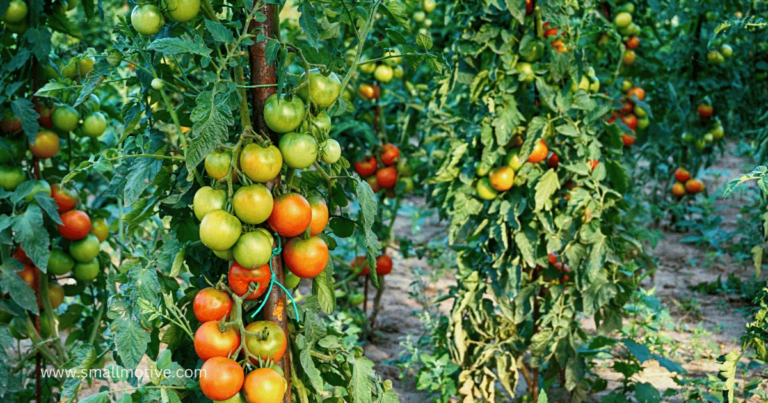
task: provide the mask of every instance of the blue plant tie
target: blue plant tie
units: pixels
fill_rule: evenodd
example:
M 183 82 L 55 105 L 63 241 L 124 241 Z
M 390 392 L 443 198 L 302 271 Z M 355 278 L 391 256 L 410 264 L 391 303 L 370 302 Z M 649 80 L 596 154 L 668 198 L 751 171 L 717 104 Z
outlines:
M 274 284 L 277 284 L 285 293 L 290 299 L 294 309 L 297 321 L 300 321 L 300 319 L 296 303 L 290 292 L 279 282 L 276 279 L 276 273 L 272 265 L 272 261 L 275 256 L 279 256 L 282 252 L 281 241 L 280 235 L 275 232 L 274 234 L 276 238 L 278 243 L 277 247 L 273 249 L 272 254 L 269 260 L 269 266 L 271 274 L 270 280 L 270 284 L 269 288 L 267 292 L 264 296 L 264 298 L 257 310 L 252 313 L 252 318 L 262 310 L 265 304 L 268 297 L 271 293 Z

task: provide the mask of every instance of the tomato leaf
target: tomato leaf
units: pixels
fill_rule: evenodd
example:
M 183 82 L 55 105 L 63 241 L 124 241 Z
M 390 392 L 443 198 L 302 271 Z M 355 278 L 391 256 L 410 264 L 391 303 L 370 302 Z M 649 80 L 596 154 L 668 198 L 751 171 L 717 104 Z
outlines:
M 40 116 L 34 109 L 34 104 L 29 100 L 25 98 L 18 98 L 11 103 L 11 108 L 15 116 L 20 118 L 22 122 L 22 127 L 27 136 L 29 144 L 35 143 L 34 142 L 40 127 L 37 120 Z
M 30 205 L 24 213 L 13 218 L 13 229 L 16 241 L 20 244 L 28 256 L 39 269 L 44 273 L 46 272 L 50 253 L 49 249 L 50 241 L 50 237 L 44 227 L 42 211 L 38 205 Z
M 0 289 L 4 293 L 10 294 L 12 300 L 22 308 L 27 310 L 36 315 L 39 313 L 36 296 L 32 289 L 16 272 L 24 268 L 23 264 L 14 259 L 7 259 L 0 267 L 3 275 L 0 278 Z
M 126 180 L 124 195 L 125 204 L 129 205 L 137 201 L 142 194 L 152 183 L 162 167 L 162 161 L 147 157 L 142 158 L 137 158 L 133 164 L 131 164 Z
M 32 52 L 38 60 L 45 60 L 49 55 L 51 51 L 51 33 L 48 28 L 41 26 L 36 28 L 30 28 L 25 32 L 24 37 Z
M 132 369 L 137 367 L 145 353 L 150 340 L 150 335 L 133 317 L 132 310 L 128 302 L 118 299 L 110 304 L 108 315 L 113 320 L 112 327 L 114 334 L 115 345 L 119 356 L 126 369 Z
M 76 107 L 82 103 L 87 98 L 91 95 L 96 88 L 103 80 L 103 76 L 108 75 L 112 67 L 104 58 L 95 64 L 93 70 L 88 73 L 84 81 L 81 91 L 74 105 L 72 106 Z
M 220 23 L 207 19 L 206 18 L 205 23 L 206 29 L 210 32 L 214 41 L 221 43 L 231 43 L 235 40 L 234 36 L 230 30 Z
M 306 348 L 302 349 L 299 358 L 302 368 L 306 376 L 308 377 L 313 388 L 319 393 L 324 390 L 323 387 L 324 383 L 320 372 L 315 365 L 311 355 L 311 345 Z
M 60 215 L 58 211 L 58 207 L 56 203 L 52 198 L 48 196 L 43 192 L 39 192 L 33 196 L 38 204 L 53 221 L 57 224 L 63 224 L 60 218 Z
M 365 357 L 359 357 L 354 360 L 352 371 L 352 378 L 350 384 L 352 391 L 351 396 L 351 400 L 357 403 L 373 403 L 374 387 L 372 379 L 374 374 L 372 361 Z
M 329 259 L 325 269 L 317 276 L 313 279 L 312 294 L 316 297 L 322 311 L 330 315 L 336 310 L 336 304 L 334 286 L 335 281 L 333 275 L 334 268 L 332 259 Z
M 204 57 L 210 56 L 212 50 L 207 47 L 203 38 L 199 35 L 195 35 L 194 39 L 187 34 L 184 34 L 179 37 L 171 38 L 163 38 L 152 41 L 147 48 L 149 50 L 154 50 L 169 55 L 183 54 L 187 53 Z
M 355 189 L 360 209 L 358 216 L 358 222 L 360 223 L 364 233 L 364 237 L 367 254 L 367 262 L 371 270 L 371 279 L 373 284 L 378 288 L 380 284 L 378 276 L 374 275 L 376 264 L 376 259 L 380 252 L 382 247 L 380 243 L 372 229 L 377 215 L 378 204 L 372 189 L 368 183 L 356 178 L 355 181 L 356 184 Z
M 549 169 L 545 174 L 540 177 L 535 187 L 536 192 L 535 195 L 535 212 L 543 210 L 549 211 L 552 207 L 552 197 L 556 191 L 560 189 L 558 176 L 555 170 Z
M 64 369 L 77 370 L 90 369 L 97 358 L 97 353 L 94 347 L 89 344 L 80 344 L 73 349 L 70 353 L 70 359 L 60 368 Z M 72 371 L 78 379 L 84 379 L 87 374 L 76 371 Z
M 403 28 L 410 33 L 411 25 L 410 16 L 408 12 L 401 2 L 389 2 L 388 4 L 382 3 L 377 11 L 381 11 L 383 14 L 387 15 L 394 20 Z
M 524 121 L 524 118 L 518 109 L 517 103 L 513 96 L 505 95 L 501 104 L 496 106 L 495 117 L 492 124 L 495 129 L 496 140 L 498 145 L 505 146 L 509 141 L 511 139 L 515 129 Z
M 526 3 L 522 1 L 514 0 L 505 0 L 507 8 L 511 15 L 521 24 L 523 24 L 526 13 Z
M 299 18 L 299 23 L 306 35 L 311 45 L 316 49 L 318 48 L 319 33 L 320 25 L 315 17 L 315 10 L 310 1 L 305 1 L 299 6 L 298 10 L 301 14 Z

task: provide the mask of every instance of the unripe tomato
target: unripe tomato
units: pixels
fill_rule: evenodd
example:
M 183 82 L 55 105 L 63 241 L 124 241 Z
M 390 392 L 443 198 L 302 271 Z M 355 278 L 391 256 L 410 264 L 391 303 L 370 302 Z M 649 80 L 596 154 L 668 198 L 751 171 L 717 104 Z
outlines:
M 619 12 L 614 19 L 614 23 L 618 28 L 622 28 L 627 27 L 632 23 L 632 16 L 630 13 L 626 12 Z
M 206 172 L 210 177 L 219 180 L 225 178 L 229 172 L 232 161 L 232 151 L 228 150 L 215 150 L 208 154 L 205 159 L 204 164 Z
M 641 107 L 636 105 L 635 107 L 634 105 L 633 111 L 632 111 L 636 117 L 641 118 L 645 118 L 648 116 L 647 111 L 646 111 Z
M 145 4 L 134 7 L 131 15 L 131 23 L 138 33 L 148 36 L 152 36 L 160 32 L 165 23 L 165 19 L 159 7 L 151 4 Z
M 498 191 L 505 191 L 509 189 L 514 185 L 515 171 L 508 166 L 501 166 L 503 167 L 498 167 L 491 170 L 488 177 L 490 183 L 493 188 Z
M 328 139 L 321 147 L 321 158 L 324 163 L 329 164 L 334 164 L 340 159 L 341 155 L 341 148 L 338 142 L 334 139 Z
M 242 387 L 244 396 L 248 403 L 280 403 L 283 399 L 286 388 L 286 383 L 283 377 L 276 370 L 269 368 L 261 368 L 251 371 L 246 377 Z
M 686 183 L 691 177 L 690 173 L 687 169 L 683 168 L 679 168 L 674 171 L 674 176 L 677 181 L 681 183 Z
M 164 83 L 162 79 L 158 78 L 154 78 L 151 82 L 151 87 L 156 90 L 160 90 L 164 87 Z
M 21 167 L 17 166 L 12 166 L 2 165 L 0 168 L 0 187 L 7 191 L 12 191 L 16 189 L 20 184 L 26 181 L 26 177 Z
M 79 240 L 70 243 L 69 250 L 70 255 L 77 261 L 81 263 L 88 263 L 97 257 L 100 251 L 100 244 L 98 238 L 92 234 L 88 234 L 87 236 Z
M 239 265 L 247 269 L 255 269 L 263 266 L 267 264 L 271 258 L 273 242 L 272 236 L 268 235 L 261 231 L 255 231 L 253 232 L 248 232 L 240 236 L 232 249 L 235 260 Z
M 393 76 L 395 79 L 399 79 L 403 77 L 404 75 L 404 70 L 402 66 L 400 65 L 393 67 Z
M 0 18 L 1 19 L 10 24 L 18 24 L 24 21 L 28 14 L 28 6 L 24 1 L 20 0 L 12 0 L 8 6 L 5 12 Z
M 300 132 L 310 133 L 319 136 L 322 134 L 328 134 L 332 127 L 332 123 L 330 117 L 326 111 L 322 111 L 314 117 L 311 123 L 311 128 L 309 120 L 304 120 L 301 125 Z
M 283 357 L 287 347 L 287 338 L 282 328 L 275 322 L 263 320 L 250 323 L 244 330 L 255 335 L 245 334 L 245 346 L 250 353 L 263 361 L 268 361 L 277 362 Z M 251 358 L 257 364 L 258 360 Z
M 207 213 L 202 220 L 199 229 L 200 238 L 203 244 L 215 251 L 223 251 L 229 249 L 235 245 L 241 234 L 242 230 L 242 224 L 236 217 L 223 210 L 214 210 Z
M 428 14 L 434 11 L 434 10 L 436 6 L 436 2 L 433 0 L 424 0 L 423 4 L 422 5 L 422 9 Z
M 377 171 L 378 164 L 375 158 L 371 156 L 367 156 L 363 161 L 359 162 L 355 162 L 354 166 L 357 173 L 362 177 L 367 177 L 372 175 Z
M 114 49 L 108 52 L 107 59 L 108 63 L 112 66 L 116 66 L 120 65 L 123 59 L 123 53 L 116 49 Z
M 246 146 L 242 151 L 239 158 L 240 162 L 240 168 L 246 175 L 250 179 L 255 182 L 265 183 L 271 181 L 279 175 L 283 162 L 283 157 L 278 148 L 273 145 L 264 148 L 257 144 L 253 143 Z
M 535 74 L 531 64 L 526 62 L 518 62 L 515 68 L 519 74 L 518 81 L 525 83 L 532 83 L 535 79 Z
M 277 133 L 286 133 L 291 132 L 300 126 L 304 117 L 305 109 L 304 103 L 299 96 L 295 96 L 290 100 L 281 97 L 277 94 L 273 94 L 267 100 L 265 104 L 263 113 L 265 122 L 270 129 Z
M 329 250 L 324 240 L 318 237 L 314 236 L 306 240 L 299 238 L 293 238 L 288 241 L 284 248 L 283 254 L 285 265 L 289 268 L 292 273 L 301 278 L 313 278 L 320 274 L 325 268 L 328 262 L 329 256 Z
M 318 150 L 318 145 L 315 139 L 312 135 L 305 133 L 290 132 L 282 135 L 279 142 L 279 148 L 285 163 L 289 168 L 300 169 L 305 169 L 311 166 L 317 160 Z
M 627 50 L 624 54 L 622 61 L 622 63 L 626 66 L 628 66 L 634 64 L 636 60 L 636 55 L 634 51 L 632 50 Z
M 360 59 L 358 65 L 358 67 L 362 73 L 370 75 L 371 74 L 373 74 L 377 66 L 375 62 L 365 63 L 370 59 L 366 55 L 362 55 Z
M 483 200 L 491 200 L 495 199 L 498 195 L 498 191 L 493 188 L 490 182 L 489 178 L 485 177 L 480 179 L 476 185 L 476 191 L 479 198 Z
M 704 189 L 704 185 L 700 180 L 694 179 L 689 179 L 685 184 L 685 188 L 686 192 L 693 194 L 701 193 Z
M 74 259 L 69 255 L 60 247 L 52 248 L 47 267 L 47 273 L 55 275 L 64 275 L 70 272 L 74 267 L 76 263 Z
M 648 128 L 650 124 L 650 120 L 646 117 L 647 118 L 638 119 L 637 128 L 639 130 L 644 130 Z
M 349 303 L 354 306 L 357 306 L 361 304 L 365 301 L 365 296 L 364 294 L 356 290 L 349 293 L 348 298 Z
M 329 211 L 325 201 L 322 197 L 317 196 L 308 198 L 312 212 L 310 226 L 310 235 L 313 236 L 317 235 L 323 232 L 328 223 L 329 217 Z
M 589 91 L 590 84 L 589 80 L 586 75 L 582 75 L 581 79 L 578 85 L 577 85 L 575 80 L 572 81 L 570 89 L 574 93 L 581 89 L 585 91 L 585 92 Z
M 544 140 L 539 140 L 535 145 L 527 161 L 527 162 L 535 164 L 545 160 L 548 154 L 548 148 Z
M 51 308 L 55 310 L 57 308 L 63 303 L 65 295 L 64 291 L 62 286 L 56 282 L 50 282 L 48 286 L 48 297 L 50 302 Z
M 397 182 L 398 173 L 395 167 L 386 167 L 381 169 L 376 172 L 376 179 L 379 185 L 383 188 L 388 189 L 394 187 Z
M 96 237 L 100 243 L 105 242 L 109 235 L 109 226 L 104 218 L 100 217 L 92 220 L 92 228 L 90 233 Z
M 305 86 L 300 89 L 298 93 L 299 97 L 303 100 L 305 104 L 309 105 L 309 98 L 313 101 L 319 109 L 325 109 L 334 104 L 336 100 L 341 94 L 341 82 L 337 75 L 332 72 L 326 77 L 317 69 L 311 69 L 309 73 L 310 81 L 309 87 Z M 306 81 L 306 73 L 304 73 L 299 80 L 300 85 Z
M 193 211 L 198 220 L 202 220 L 206 214 L 214 210 L 223 210 L 227 201 L 227 194 L 225 190 L 216 190 L 208 186 L 205 186 L 196 191 L 193 200 Z
M 422 11 L 417 11 L 415 12 L 414 12 L 412 17 L 415 22 L 422 22 L 424 21 L 426 17 L 426 13 Z
M 545 49 L 545 45 L 543 41 L 534 39 L 528 42 L 525 47 L 520 49 L 520 55 L 525 62 L 532 63 L 539 61 L 543 57 Z
M 393 267 L 393 263 L 392 259 L 388 256 L 383 254 L 376 258 L 376 270 L 377 274 L 383 276 L 388 274 L 392 272 Z
M 725 60 L 729 59 L 731 58 L 733 54 L 733 50 L 731 46 L 727 44 L 723 44 L 720 48 L 720 52 L 723 56 Z
M 223 251 L 213 251 L 214 255 L 223 260 L 230 261 L 234 261 L 235 259 L 234 254 L 232 249 L 231 248 Z
M 695 138 L 692 134 L 688 132 L 684 132 L 681 136 L 681 140 L 686 143 L 693 143 L 695 139 Z
M 218 321 L 209 321 L 202 324 L 195 333 L 194 340 L 194 345 L 195 351 L 199 358 L 204 361 L 214 357 L 227 357 L 234 353 L 240 345 L 241 340 L 239 332 L 233 327 L 229 327 L 225 332 L 220 332 Z
M 400 151 L 396 145 L 392 144 L 385 144 L 382 146 L 381 159 L 383 164 L 388 166 L 395 165 L 398 161 L 400 157 Z
M 681 197 L 685 195 L 686 191 L 684 186 L 682 183 L 676 182 L 678 183 L 673 184 L 671 191 L 672 194 L 677 197 Z
M 383 189 L 381 185 L 377 182 L 376 176 L 371 176 L 367 178 L 366 177 L 365 181 L 371 188 L 374 193 L 378 193 L 379 192 Z
M 97 277 L 100 271 L 100 266 L 97 258 L 94 258 L 92 261 L 84 263 L 80 262 L 76 263 L 72 271 L 73 277 L 79 282 L 87 282 L 91 281 Z
M 273 198 L 271 192 L 264 186 L 260 184 L 253 184 L 253 185 L 241 187 L 235 193 L 232 200 L 233 209 L 236 216 L 243 222 L 247 224 L 260 224 L 267 220 L 272 212 L 273 204 Z
M 393 68 L 385 64 L 382 64 L 377 66 L 374 72 L 374 78 L 378 81 L 382 83 L 388 83 L 392 80 L 394 73 Z
M 59 137 L 54 132 L 47 130 L 42 130 L 37 133 L 34 143 L 30 144 L 29 148 L 33 155 L 41 159 L 46 159 L 54 156 L 58 153 L 60 145 Z
M 215 401 L 222 401 L 233 397 L 239 393 L 244 383 L 244 372 L 241 366 L 235 361 L 229 358 L 221 357 L 215 357 L 208 360 L 202 365 L 200 375 L 199 382 L 202 393 L 208 398 Z
M 518 172 L 524 163 L 519 156 L 519 148 L 514 148 L 509 150 L 505 157 L 504 164 L 510 167 L 516 172 Z
M 310 226 L 312 213 L 310 204 L 303 196 L 293 193 L 286 193 L 277 197 L 274 201 L 274 206 L 271 214 L 268 220 L 269 226 L 281 236 L 290 237 L 298 236 Z
M 60 214 L 61 225 L 57 224 L 57 227 L 62 236 L 66 239 L 74 241 L 82 239 L 86 237 L 90 233 L 92 224 L 89 216 L 85 212 L 78 210 L 71 210 Z
M 245 295 L 249 292 L 249 287 L 251 283 L 256 283 L 257 289 L 249 294 L 245 299 L 252 300 L 257 298 L 266 293 L 271 279 L 271 275 L 269 265 L 265 265 L 252 270 L 244 268 L 235 261 L 230 267 L 228 273 L 228 284 L 233 293 L 241 297 Z
M 52 122 L 55 128 L 65 132 L 69 132 L 73 130 L 78 126 L 80 118 L 79 113 L 72 107 L 68 105 L 58 105 L 52 113 Z
M 95 62 L 93 58 L 89 57 L 86 57 L 82 58 L 77 61 L 78 65 L 79 72 L 81 77 L 85 77 L 89 72 L 93 70 Z
M 106 130 L 107 126 L 107 121 L 105 116 L 100 112 L 93 112 L 85 117 L 83 124 L 81 128 L 84 135 L 91 138 L 97 138 L 103 134 Z
M 642 101 L 646 98 L 646 94 L 643 88 L 639 87 L 637 87 L 630 89 L 627 93 L 627 97 L 633 100 L 633 96 L 637 97 L 638 100 Z
M 715 50 L 709 53 L 707 57 L 710 64 L 715 65 L 719 65 L 724 63 L 725 61 L 725 57 L 719 51 Z
M 400 182 L 404 183 L 403 190 L 402 189 L 403 194 L 408 194 L 412 192 L 414 188 L 414 182 L 412 178 L 408 177 L 402 177 L 398 180 L 399 184 Z
M 625 80 L 622 81 L 621 90 L 622 92 L 626 92 L 631 90 L 633 87 L 633 85 L 631 81 L 625 79 Z
M 200 8 L 200 0 L 164 0 L 163 2 L 164 8 L 168 14 L 168 16 L 173 22 L 183 23 L 192 20 L 198 15 Z

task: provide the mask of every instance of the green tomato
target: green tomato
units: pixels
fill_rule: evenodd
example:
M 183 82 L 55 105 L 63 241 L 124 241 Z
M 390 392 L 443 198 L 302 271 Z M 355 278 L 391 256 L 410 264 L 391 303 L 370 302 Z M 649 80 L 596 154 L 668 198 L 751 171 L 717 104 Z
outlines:
M 76 263 L 75 260 L 60 247 L 56 247 L 51 252 L 47 267 L 47 273 L 55 275 L 64 275 L 70 272 L 74 267 Z
M 398 57 L 392 57 L 388 59 L 384 59 L 383 62 L 391 67 L 394 67 L 398 65 L 402 62 L 402 56 Z M 384 55 L 384 57 L 397 56 L 401 54 L 399 50 L 395 48 L 390 51 L 387 51 Z
M 285 268 L 284 269 L 284 277 L 285 287 L 290 290 L 296 288 L 299 284 L 301 280 L 301 278 L 292 273 L 289 269 Z
M 341 82 L 336 74 L 332 72 L 326 77 L 317 69 L 312 69 L 309 73 L 309 87 L 306 85 L 299 90 L 298 94 L 305 104 L 309 104 L 310 97 L 319 109 L 324 109 L 334 104 L 341 93 Z M 300 85 L 306 82 L 306 73 L 300 79 Z
M 138 33 L 148 36 L 152 36 L 160 32 L 165 23 L 165 19 L 159 7 L 151 4 L 144 4 L 134 7 L 134 8 L 131 14 L 131 23 Z
M 165 0 L 163 3 L 165 9 L 170 19 L 175 22 L 182 23 L 192 20 L 198 15 L 201 4 L 200 0 Z
M 280 139 L 279 144 L 279 148 L 284 162 L 288 167 L 296 169 L 304 169 L 309 167 L 317 160 L 318 146 L 314 137 L 308 134 L 292 132 L 283 135 Z
M 477 182 L 476 187 L 477 196 L 484 200 L 494 200 L 498 196 L 499 192 L 497 191 L 491 186 L 490 181 L 486 176 Z
M 221 259 L 228 261 L 235 261 L 233 250 L 231 248 L 223 251 L 213 251 L 214 255 L 215 255 Z
M 95 258 L 89 262 L 83 263 L 77 263 L 72 271 L 73 277 L 79 282 L 88 282 L 94 279 L 98 276 L 100 269 L 99 263 L 97 258 Z
M 21 183 L 25 182 L 26 178 L 25 174 L 21 167 L 17 166 L 10 166 L 4 165 L 0 167 L 0 187 L 7 191 L 12 191 L 16 189 Z
M 329 139 L 321 146 L 321 156 L 323 162 L 327 164 L 333 164 L 337 162 L 340 158 L 341 154 L 341 149 L 339 143 L 334 139 Z
M 89 233 L 85 238 L 72 242 L 69 247 L 69 253 L 75 260 L 81 263 L 87 263 L 93 260 L 98 256 L 100 249 L 100 243 L 95 235 Z
M 714 142 L 714 135 L 711 133 L 705 133 L 705 134 L 703 138 L 706 143 L 709 144 L 713 142 Z
M 723 44 L 720 48 L 720 52 L 726 60 L 731 58 L 733 54 L 733 50 L 731 46 L 727 44 Z
M 52 10 L 54 14 L 65 15 L 68 10 L 68 4 L 66 1 L 62 0 L 57 0 L 53 5 Z
M 92 94 L 91 93 L 87 99 L 83 101 L 83 105 L 87 107 L 90 111 L 94 112 L 98 112 L 100 110 L 101 104 L 100 100 L 97 95 Z
M 724 56 L 720 52 L 715 50 L 716 51 L 711 51 L 708 55 L 708 60 L 710 64 L 714 65 L 718 65 L 722 64 L 726 61 L 725 60 Z
M 513 148 L 506 154 L 504 162 L 507 166 L 511 167 L 517 173 L 523 165 L 525 161 L 521 160 L 519 157 L 519 148 Z
M 164 87 L 164 83 L 162 79 L 158 78 L 154 78 L 151 82 L 151 87 L 156 90 L 160 90 Z
M 363 64 L 365 62 L 370 59 L 367 56 L 363 55 L 360 59 L 358 66 L 359 69 L 362 73 L 370 75 L 373 74 L 376 68 L 376 63 L 372 62 Z
M 78 0 L 68 0 L 67 3 L 68 7 L 68 11 L 75 9 L 78 4 Z
M 361 304 L 364 302 L 365 298 L 364 294 L 356 290 L 351 292 L 350 293 L 348 298 L 351 305 L 356 306 Z
M 264 118 L 267 125 L 270 129 L 277 133 L 287 133 L 293 131 L 301 125 L 305 113 L 304 103 L 299 96 L 295 96 L 290 100 L 283 98 L 281 99 L 277 94 L 273 94 L 267 100 L 264 107 Z
M 590 83 L 589 80 L 586 75 L 582 75 L 580 82 L 579 83 L 577 87 L 576 82 L 576 80 L 572 80 L 570 90 L 575 93 L 579 90 L 583 90 L 588 93 L 590 87 Z
M 107 123 L 106 117 L 100 112 L 93 112 L 85 117 L 82 127 L 82 133 L 86 136 L 92 138 L 97 138 L 103 134 L 106 131 Z
M 519 81 L 525 83 L 532 83 L 535 79 L 535 75 L 531 64 L 526 62 L 517 62 L 516 69 L 519 74 Z
M 270 239 L 261 232 L 250 232 L 242 234 L 232 249 L 234 256 L 236 262 L 247 269 L 256 269 L 268 263 L 271 257 L 273 244 Z
M 374 72 L 374 78 L 378 81 L 382 83 L 389 83 L 392 79 L 394 75 L 394 71 L 390 66 L 383 64 L 377 66 Z
M 6 22 L 6 27 L 8 31 L 21 35 L 25 33 L 28 30 L 29 26 L 26 20 L 25 20 L 17 24 L 7 23 Z
M 436 2 L 433 0 L 424 0 L 423 4 L 422 5 L 422 9 L 428 14 L 433 12 L 436 6 Z
M 543 57 L 545 49 L 544 42 L 538 39 L 534 39 L 527 43 L 525 47 L 520 50 L 520 55 L 525 62 L 531 63 L 535 62 L 539 60 Z
M 644 118 L 648 116 L 647 112 L 641 107 L 637 105 L 635 105 L 633 112 L 637 118 Z
M 631 81 L 627 80 L 623 80 L 622 82 L 621 89 L 622 92 L 626 92 L 632 89 L 633 88 L 633 84 Z
M 686 143 L 693 143 L 695 139 L 694 135 L 688 132 L 684 132 L 681 136 L 681 140 Z
M 242 232 L 242 223 L 234 216 L 223 210 L 214 210 L 207 213 L 202 220 L 199 229 L 201 242 L 209 248 L 215 251 L 224 251 L 233 247 L 239 238 Z
M 699 139 L 695 141 L 695 146 L 696 150 L 701 151 L 705 149 L 707 144 L 705 140 L 703 139 Z
M 650 123 L 650 120 L 646 117 L 638 119 L 637 128 L 640 130 L 644 130 L 649 127 Z
M 227 201 L 227 192 L 224 190 L 216 190 L 208 186 L 205 186 L 196 191 L 193 200 L 193 211 L 198 220 L 202 220 L 206 214 L 214 210 L 223 210 Z
M 630 13 L 626 12 L 619 12 L 614 19 L 614 24 L 619 28 L 624 28 L 629 26 L 632 22 L 632 16 Z
M 424 18 L 423 24 L 425 28 L 428 28 L 432 26 L 433 22 L 431 19 L 427 18 L 425 20 Z
M 273 198 L 271 193 L 264 185 L 258 184 L 252 184 L 252 185 L 240 187 L 235 193 L 232 199 L 233 212 L 243 223 L 255 225 L 265 222 L 271 214 L 273 209 Z
M 594 75 L 590 75 L 589 78 L 590 81 L 589 90 L 590 93 L 597 93 L 600 89 L 600 81 L 598 77 Z
M 12 0 L 9 5 L 2 17 L 4 21 L 10 24 L 19 24 L 26 21 L 25 20 L 28 14 L 28 6 L 24 1 L 20 0 Z
M 123 59 L 123 53 L 116 49 L 113 49 L 108 53 L 107 58 L 108 63 L 113 66 L 116 66 L 120 65 Z
M 395 79 L 399 79 L 403 77 L 404 75 L 404 70 L 402 66 L 398 65 L 399 66 L 394 67 L 393 72 L 393 76 Z
M 421 22 L 425 21 L 426 17 L 426 13 L 422 11 L 417 11 L 415 12 L 414 12 L 412 17 L 415 22 Z
M 58 105 L 52 114 L 52 121 L 55 128 L 61 131 L 69 132 L 75 129 L 78 125 L 80 118 L 79 113 L 72 107 L 68 105 Z

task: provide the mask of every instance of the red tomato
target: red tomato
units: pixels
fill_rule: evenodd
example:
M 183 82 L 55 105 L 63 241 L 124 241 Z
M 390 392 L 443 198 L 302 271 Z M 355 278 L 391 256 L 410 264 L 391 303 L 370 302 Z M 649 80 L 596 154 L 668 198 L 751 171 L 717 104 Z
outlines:
M 225 292 L 209 287 L 198 292 L 195 297 L 193 303 L 193 311 L 197 319 L 202 323 L 213 321 L 218 321 L 228 317 L 232 309 L 233 302 L 229 295 Z
M 325 268 L 328 262 L 329 256 L 329 251 L 325 241 L 318 237 L 311 237 L 305 241 L 299 238 L 292 238 L 286 244 L 283 251 L 283 255 L 285 264 L 294 275 L 301 278 L 313 278 L 320 274 Z
M 380 255 L 376 260 L 376 273 L 382 276 L 390 274 L 393 268 L 393 264 L 392 260 L 389 256 L 385 255 Z
M 597 160 L 590 160 L 588 163 L 588 164 L 590 167 L 590 172 L 594 171 L 595 168 L 599 165 L 599 161 Z
M 250 293 L 246 299 L 251 300 L 258 298 L 267 291 L 271 277 L 270 269 L 268 264 L 252 270 L 244 268 L 235 261 L 230 267 L 228 274 L 228 284 L 231 290 L 236 294 L 241 297 L 247 293 L 251 283 L 258 283 L 258 289 L 254 292 Z
M 33 263 L 31 259 L 27 256 L 25 252 L 20 245 L 19 245 L 17 249 L 12 256 L 14 258 L 22 263 L 26 265 L 32 265 Z
M 531 163 L 538 163 L 545 160 L 548 154 L 548 148 L 544 140 L 539 140 L 535 145 L 527 161 Z
M 635 136 L 624 133 L 622 135 L 622 139 L 624 146 L 630 146 L 635 143 L 636 139 L 636 137 Z
M 400 151 L 396 145 L 390 144 L 386 144 L 382 146 L 381 160 L 383 164 L 388 166 L 395 165 L 399 161 L 400 155 Z
M 274 199 L 273 209 L 268 221 L 270 227 L 276 231 L 280 236 L 291 237 L 297 236 L 304 232 L 310 226 L 312 217 L 312 211 L 310 203 L 304 197 L 299 194 L 293 193 L 287 193 L 281 195 Z
M 640 46 L 640 39 L 634 36 L 632 36 L 627 39 L 626 43 L 627 48 L 633 50 Z
M 624 122 L 630 129 L 634 130 L 637 128 L 638 122 L 637 117 L 633 114 L 627 114 L 621 118 L 622 122 Z
M 700 181 L 696 179 L 689 179 L 685 184 L 685 189 L 688 193 L 695 194 L 702 192 L 704 189 L 704 184 Z
M 551 153 L 548 159 L 546 164 L 548 168 L 557 169 L 558 169 L 559 165 L 559 158 L 556 153 Z
M 228 400 L 240 392 L 244 382 L 244 372 L 241 366 L 235 361 L 229 358 L 215 357 L 206 361 L 201 368 L 199 383 L 202 393 L 211 400 L 218 401 Z
M 323 232 L 327 225 L 329 220 L 329 211 L 326 202 L 320 197 L 312 197 L 308 200 L 311 207 L 310 235 L 313 236 L 317 235 Z
M 51 196 L 56 203 L 58 208 L 59 213 L 66 212 L 74 208 L 74 207 L 79 201 L 79 196 L 76 191 L 65 188 L 61 188 L 60 184 L 55 184 L 51 186 Z
M 698 113 L 700 117 L 705 118 L 706 118 L 710 117 L 713 113 L 713 108 L 711 105 L 705 104 L 699 104 L 697 110 L 698 108 Z
M 687 169 L 683 168 L 679 168 L 674 172 L 674 176 L 677 181 L 681 183 L 685 183 L 691 178 L 691 174 L 690 173 Z
M 234 327 L 229 327 L 223 334 L 219 329 L 219 322 L 215 321 L 210 321 L 202 324 L 195 333 L 194 340 L 194 348 L 199 358 L 204 361 L 214 357 L 227 357 L 233 354 L 240 345 L 241 341 L 240 334 Z
M 371 176 L 365 179 L 365 180 L 370 186 L 373 192 L 376 193 L 380 192 L 383 189 L 376 179 L 376 176 Z
M 376 172 L 377 168 L 377 162 L 375 158 L 371 156 L 367 156 L 362 162 L 355 162 L 354 167 L 355 165 L 355 171 L 362 177 L 367 177 L 372 175 Z
M 85 212 L 78 210 L 71 210 L 61 214 L 60 219 L 64 225 L 57 225 L 58 230 L 65 239 L 72 240 L 79 240 L 87 236 L 91 230 L 91 221 L 89 217 Z
M 361 266 L 364 265 L 364 266 L 363 270 L 359 273 L 359 276 L 365 276 L 369 274 L 370 273 L 370 269 L 368 265 L 367 264 L 367 258 L 364 256 L 357 256 L 351 263 L 350 261 L 350 265 L 353 269 Z
M 380 169 L 376 173 L 376 180 L 379 185 L 383 188 L 388 189 L 393 187 L 397 184 L 398 173 L 395 167 L 388 167 Z

